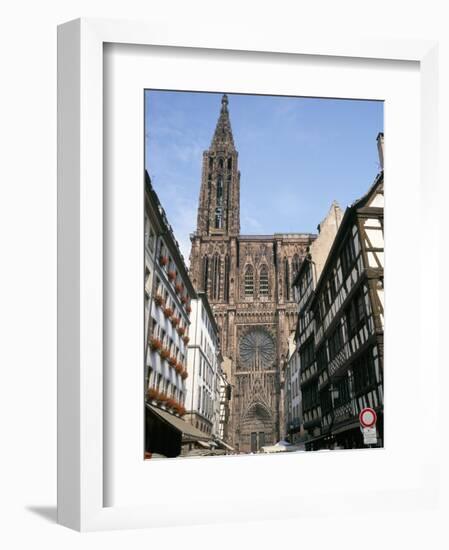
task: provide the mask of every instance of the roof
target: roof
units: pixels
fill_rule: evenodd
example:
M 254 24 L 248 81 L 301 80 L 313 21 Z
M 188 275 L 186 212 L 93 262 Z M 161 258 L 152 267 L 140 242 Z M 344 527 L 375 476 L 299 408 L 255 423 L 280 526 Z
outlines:
M 197 441 L 208 441 L 211 439 L 208 435 L 201 431 L 182 419 L 176 416 L 154 406 L 147 403 L 146 405 L 152 412 L 158 416 L 165 422 L 169 424 L 178 431 L 182 433 L 183 438 L 191 439 Z
M 226 94 L 223 94 L 221 102 L 221 108 L 220 113 L 215 130 L 212 140 L 211 149 L 220 149 L 224 147 L 230 147 L 234 150 L 234 144 L 228 108 L 228 98 Z
M 377 187 L 383 183 L 383 170 L 377 174 L 377 175 L 373 183 L 365 194 L 360 198 L 353 202 L 350 206 L 346 208 L 345 212 L 338 229 L 324 265 L 312 296 L 312 302 L 314 302 L 316 297 L 319 293 L 323 284 L 326 279 L 328 269 L 330 265 L 332 265 L 334 253 L 339 249 L 342 241 L 341 238 L 344 235 L 348 225 L 358 209 L 363 208 L 377 188 Z

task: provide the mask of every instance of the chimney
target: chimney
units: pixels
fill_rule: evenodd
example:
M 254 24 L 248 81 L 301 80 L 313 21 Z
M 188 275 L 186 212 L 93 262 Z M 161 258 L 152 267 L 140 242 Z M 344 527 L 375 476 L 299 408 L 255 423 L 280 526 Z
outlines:
M 380 132 L 377 137 L 377 144 L 379 159 L 381 170 L 385 169 L 384 168 L 384 136 L 383 132 Z

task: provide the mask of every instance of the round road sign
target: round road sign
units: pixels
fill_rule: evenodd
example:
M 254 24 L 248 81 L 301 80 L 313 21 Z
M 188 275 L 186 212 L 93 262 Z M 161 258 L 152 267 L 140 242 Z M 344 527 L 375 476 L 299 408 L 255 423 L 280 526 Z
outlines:
M 377 415 L 374 409 L 367 407 L 368 408 L 363 408 L 360 412 L 359 416 L 359 420 L 361 425 L 366 428 L 370 428 L 374 426 L 376 423 L 377 419 Z

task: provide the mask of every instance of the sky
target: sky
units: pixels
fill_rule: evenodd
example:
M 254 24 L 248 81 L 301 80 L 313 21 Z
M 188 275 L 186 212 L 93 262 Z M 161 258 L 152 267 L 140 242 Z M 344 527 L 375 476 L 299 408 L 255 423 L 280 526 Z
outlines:
M 242 234 L 269 234 L 287 232 L 316 233 L 317 226 L 326 215 L 334 199 L 344 209 L 368 190 L 379 170 L 376 137 L 383 129 L 383 102 L 377 101 L 286 97 L 232 94 L 228 93 L 230 118 L 241 176 L 240 219 Z M 202 152 L 209 148 L 220 110 L 222 94 L 212 93 L 159 91 L 147 90 L 145 94 L 145 163 L 154 187 L 165 210 L 186 261 L 190 252 L 190 235 L 196 228 L 197 207 L 201 181 Z

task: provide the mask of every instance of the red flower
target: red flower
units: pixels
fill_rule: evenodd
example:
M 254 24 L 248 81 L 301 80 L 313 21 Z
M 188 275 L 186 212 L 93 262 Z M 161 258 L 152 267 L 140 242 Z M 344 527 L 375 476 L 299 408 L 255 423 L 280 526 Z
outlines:
M 163 311 L 166 318 L 168 318 L 172 316 L 173 314 L 173 310 L 171 308 L 167 307 L 163 309 Z
M 162 342 L 158 339 L 153 337 L 150 340 L 150 348 L 154 351 L 160 350 L 162 346 Z
M 163 349 L 161 349 L 160 354 L 161 358 L 164 359 L 168 359 L 168 358 L 170 355 L 169 350 L 165 348 Z
M 159 306 L 161 306 L 163 302 L 163 297 L 161 295 L 157 294 L 154 297 L 154 299 L 155 303 Z

